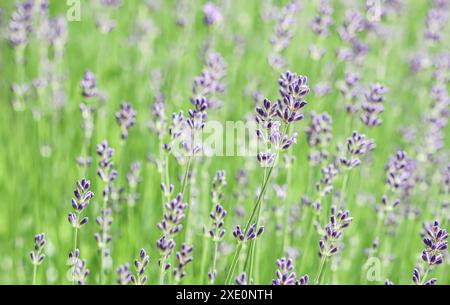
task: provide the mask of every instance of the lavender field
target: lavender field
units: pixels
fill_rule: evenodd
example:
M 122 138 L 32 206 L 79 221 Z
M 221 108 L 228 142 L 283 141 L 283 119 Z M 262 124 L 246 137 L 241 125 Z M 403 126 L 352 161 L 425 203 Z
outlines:
M 418 285 L 450 284 L 450 259 L 447 248 L 450 219 L 450 130 L 448 125 L 450 65 L 450 0 L 319 0 L 315 1 L 237 0 L 1 0 L 0 9 L 0 284 L 138 284 L 321 285 L 325 284 Z

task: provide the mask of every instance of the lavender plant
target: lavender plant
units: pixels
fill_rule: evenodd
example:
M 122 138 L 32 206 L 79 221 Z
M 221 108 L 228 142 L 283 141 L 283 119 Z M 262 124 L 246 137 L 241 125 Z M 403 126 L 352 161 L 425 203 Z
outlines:
M 74 212 L 68 214 L 68 220 L 70 224 L 74 229 L 73 248 L 72 254 L 73 260 L 69 263 L 72 269 L 71 273 L 72 283 L 75 283 L 75 280 L 78 275 L 79 259 L 78 261 L 79 255 L 75 255 L 80 252 L 77 247 L 78 231 L 80 228 L 88 222 L 88 217 L 83 217 L 82 214 L 87 207 L 90 203 L 91 199 L 94 197 L 94 193 L 89 190 L 91 185 L 89 180 L 84 178 L 76 182 L 76 188 L 74 191 L 74 198 L 71 199 L 71 204 Z
M 419 269 L 416 268 L 414 269 L 412 279 L 415 284 L 420 285 L 434 285 L 438 281 L 434 278 L 428 279 L 428 274 L 434 267 L 443 263 L 444 253 L 448 247 L 448 234 L 445 229 L 440 228 L 440 224 L 437 220 L 431 225 L 424 225 L 425 233 L 425 237 L 423 238 L 423 242 L 425 246 L 424 250 L 422 252 L 421 258 L 425 265 L 425 270 L 422 274 Z
M 136 113 L 130 103 L 126 102 L 124 102 L 120 105 L 120 109 L 115 115 L 116 121 L 119 126 L 121 130 L 121 138 L 122 142 L 126 141 L 128 137 L 129 131 L 134 124 L 135 124 L 136 118 Z
M 33 275 L 32 284 L 35 285 L 36 283 L 37 267 L 43 262 L 45 258 L 45 254 L 43 253 L 46 242 L 45 235 L 44 233 L 40 233 L 35 235 L 34 240 L 34 249 L 30 252 L 30 256 L 31 262 L 33 265 Z
M 384 94 L 387 92 L 387 88 L 380 84 L 373 84 L 368 92 L 366 92 L 365 97 L 366 101 L 362 105 L 362 110 L 364 111 L 361 116 L 361 121 L 369 127 L 378 126 L 382 123 L 382 119 L 378 115 L 384 111 L 383 103 L 385 99 Z
M 177 252 L 176 254 L 176 258 L 178 262 L 176 268 L 174 268 L 174 272 L 175 282 L 179 284 L 182 279 L 182 278 L 186 276 L 186 272 L 185 270 L 187 265 L 192 262 L 193 258 L 190 256 L 193 250 L 193 248 L 184 243 L 181 246 L 181 251 Z
M 293 262 L 291 258 L 285 259 L 287 258 L 282 258 L 277 260 L 277 264 L 278 268 L 276 272 L 276 278 L 272 282 L 273 285 L 307 285 L 309 280 L 309 275 L 304 275 L 297 279 L 294 271 L 294 267 Z
M 97 154 L 100 159 L 98 165 L 97 173 L 104 185 L 102 193 L 102 207 L 100 211 L 100 215 L 97 217 L 96 221 L 100 231 L 94 235 L 100 255 L 100 270 L 101 282 L 104 282 L 105 274 L 107 267 L 106 262 L 110 255 L 109 245 L 112 239 L 110 232 L 110 228 L 113 220 L 112 217 L 112 210 L 111 201 L 115 191 L 113 183 L 117 176 L 117 171 L 113 167 L 114 164 L 112 158 L 115 150 L 111 148 L 106 140 L 97 145 Z
M 83 1 L 82 7 L 60 5 L 57 0 L 17 0 L 0 2 L 0 69 L 0 100 L 7 101 L 0 112 L 0 165 L 0 194 L 4 204 L 0 216 L 1 247 L 0 284 L 62 284 L 137 284 L 307 284 L 449 284 L 446 228 L 450 220 L 450 175 L 448 145 L 450 58 L 447 39 L 450 4 L 449 0 L 411 1 L 394 0 L 376 1 L 264 1 L 133 1 L 113 0 Z M 68 207 L 57 204 L 67 190 L 67 176 L 89 177 L 97 170 L 99 186 L 82 179 L 76 187 L 68 220 L 72 227 L 60 221 L 61 210 Z M 128 249 L 148 244 L 148 240 L 156 241 L 156 251 L 140 251 L 135 264 L 116 264 L 130 261 Z M 274 71 L 283 72 L 288 68 L 308 72 L 311 79 L 289 72 L 283 73 L 276 84 L 271 80 Z M 34 248 L 29 252 L 30 266 L 24 264 L 24 242 L 34 237 Z M 430 218 L 440 221 L 425 225 L 421 233 L 424 248 L 418 256 L 416 234 Z M 310 90 L 316 98 L 310 113 L 303 111 Z M 92 192 L 103 192 L 100 202 L 91 211 Z M 293 263 L 315 278 L 298 277 Z M 293 123 L 304 116 L 309 120 L 304 129 Z M 84 226 L 94 214 L 97 226 Z M 279 258 L 276 269 L 264 263 Z M 351 218 L 347 210 L 358 220 L 347 230 Z M 252 132 L 255 121 L 258 129 L 254 140 Z M 264 100 L 278 90 L 274 100 Z M 84 238 L 78 230 L 83 232 L 96 238 Z M 59 255 L 65 247 L 70 257 Z
M 187 203 L 183 203 L 183 198 L 180 192 L 174 199 L 166 203 L 164 207 L 164 212 L 162 221 L 157 225 L 158 229 L 164 234 L 157 242 L 157 246 L 161 254 L 160 258 L 158 262 L 160 267 L 159 282 L 161 284 L 163 284 L 166 271 L 172 266 L 168 261 L 169 258 L 175 245 L 174 238 L 183 228 L 182 221 L 185 217 L 185 211 L 188 207 Z
M 344 229 L 348 227 L 352 221 L 352 217 L 349 216 L 349 211 L 345 211 L 341 210 L 337 211 L 336 207 L 332 206 L 331 211 L 330 221 L 325 227 L 325 234 L 321 238 L 319 242 L 319 255 L 321 259 L 315 281 L 316 284 L 320 284 L 326 267 L 327 258 L 328 258 L 336 254 L 340 249 L 338 243 L 342 236 Z
M 132 284 L 139 285 L 143 285 L 145 284 L 147 280 L 147 276 L 145 274 L 147 266 L 148 268 L 149 261 L 149 257 L 144 249 L 141 249 L 139 253 L 139 258 L 134 260 L 134 266 L 136 270 L 136 275 L 130 274 L 128 275 L 128 279 Z M 128 272 L 127 267 L 123 267 L 120 271 L 121 274 L 126 273 Z
M 261 208 L 260 206 L 274 168 L 275 162 L 281 152 L 288 149 L 296 140 L 297 133 L 293 133 L 290 137 L 287 133 L 288 129 L 294 122 L 304 119 L 301 110 L 307 103 L 304 99 L 309 92 L 308 81 L 307 77 L 295 74 L 288 71 L 280 76 L 279 82 L 281 99 L 278 99 L 276 103 L 273 103 L 267 99 L 264 100 L 262 107 L 256 107 L 256 121 L 260 128 L 256 131 L 258 139 L 268 146 L 269 150 L 257 154 L 257 159 L 261 166 L 268 167 L 262 183 L 260 192 L 243 232 L 250 232 L 252 222 L 256 216 L 255 227 L 258 223 Z M 242 248 L 242 243 L 239 243 L 228 274 L 226 283 L 230 283 L 235 268 Z M 275 149 L 272 152 L 271 148 Z

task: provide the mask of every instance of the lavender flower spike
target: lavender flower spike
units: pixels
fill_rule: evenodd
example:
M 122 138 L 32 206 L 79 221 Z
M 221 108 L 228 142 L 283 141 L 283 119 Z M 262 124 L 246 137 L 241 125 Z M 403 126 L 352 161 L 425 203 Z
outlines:
M 429 272 L 433 266 L 442 264 L 444 259 L 445 253 L 448 247 L 448 239 L 449 235 L 446 230 L 440 227 L 440 223 L 436 220 L 432 225 L 424 225 L 425 233 L 423 240 L 425 247 L 422 253 L 421 257 L 423 261 L 426 265 L 426 270 L 422 275 L 418 268 L 413 269 L 413 274 L 412 278 L 413 282 L 417 285 L 432 285 L 436 284 L 437 280 L 433 278 L 427 281 L 427 276 Z
M 83 78 L 80 83 L 81 88 L 82 90 L 82 94 L 84 98 L 89 99 L 97 96 L 96 79 L 95 75 L 91 72 L 91 71 L 87 70 L 84 73 Z
M 36 234 L 34 238 L 34 247 L 33 251 L 30 252 L 30 258 L 33 265 L 40 265 L 43 261 L 45 258 L 45 254 L 42 253 L 44 249 L 46 243 L 45 234 L 43 233 L 39 233 L 41 234 Z
M 444 251 L 448 248 L 448 244 L 447 240 L 449 235 L 446 230 L 441 228 L 439 223 L 436 219 L 432 226 L 425 228 L 426 232 L 426 235 L 423 240 L 425 247 L 422 253 L 422 260 L 430 266 L 442 264 L 444 255 Z
M 352 218 L 349 214 L 349 211 L 343 211 L 341 210 L 336 213 L 335 207 L 332 207 L 331 211 L 330 222 L 325 226 L 325 230 L 326 234 L 321 237 L 319 244 L 320 251 L 319 252 L 319 256 L 324 257 L 328 257 L 333 255 L 337 253 L 339 249 L 337 245 L 337 241 L 341 238 L 344 230 L 346 228 L 351 224 Z
M 129 129 L 135 124 L 136 118 L 136 113 L 132 107 L 130 103 L 125 102 L 121 104 L 120 109 L 115 115 L 116 120 L 121 129 L 121 137 L 122 141 L 126 141 L 128 137 Z
M 247 276 L 245 272 L 242 273 L 236 277 L 235 282 L 236 285 L 247 285 Z
M 129 281 L 134 284 L 137 285 L 143 285 L 145 284 L 147 280 L 147 276 L 145 274 L 146 268 L 148 267 L 149 261 L 149 257 L 144 249 L 141 249 L 139 253 L 139 258 L 134 261 L 134 265 L 136 270 L 136 275 L 130 274 L 129 277 Z M 122 272 L 125 272 L 125 269 L 123 269 Z
M 207 2 L 203 7 L 204 19 L 205 24 L 209 26 L 213 25 L 221 21 L 223 18 L 221 11 L 215 4 L 211 2 Z
M 37 267 L 43 262 L 45 258 L 45 254 L 43 253 L 46 242 L 45 235 L 44 233 L 39 233 L 41 234 L 36 234 L 34 238 L 34 247 L 33 251 L 30 252 L 30 256 L 31 262 L 33 265 L 33 285 L 35 285 L 36 281 Z
M 186 267 L 191 261 L 192 263 L 192 256 L 190 256 L 193 250 L 193 248 L 184 243 L 181 246 L 181 251 L 177 252 L 176 254 L 176 258 L 178 262 L 177 268 L 174 268 L 174 269 L 173 273 L 176 281 L 179 282 L 185 275 L 186 277 Z
M 90 191 L 90 181 L 84 178 L 79 181 L 78 180 L 76 184 L 76 188 L 74 191 L 74 197 L 71 201 L 72 207 L 74 209 L 74 213 L 68 213 L 68 219 L 69 223 L 75 228 L 79 228 L 88 222 L 88 218 L 86 217 L 80 219 L 80 215 L 85 209 L 89 205 L 90 201 L 95 195 Z
M 360 135 L 357 131 L 353 131 L 352 135 L 347 141 L 347 147 L 346 156 L 340 158 L 341 166 L 345 169 L 349 170 L 360 165 L 361 161 L 358 157 L 366 155 L 369 152 L 375 148 L 375 144 L 374 140 L 370 139 L 366 139 L 366 135 Z
M 233 232 L 233 236 L 239 241 L 241 242 L 245 242 L 253 240 L 262 235 L 264 231 L 264 227 L 260 226 L 257 230 L 256 223 L 253 223 L 249 228 L 247 233 L 238 225 L 234 228 Z
M 272 285 L 305 285 L 308 283 L 309 277 L 308 275 L 304 275 L 297 280 L 296 278 L 296 274 L 294 270 L 294 266 L 291 258 L 285 259 L 287 258 L 282 258 L 277 260 L 277 264 L 278 268 L 276 272 L 276 276 L 277 278 L 272 281 Z

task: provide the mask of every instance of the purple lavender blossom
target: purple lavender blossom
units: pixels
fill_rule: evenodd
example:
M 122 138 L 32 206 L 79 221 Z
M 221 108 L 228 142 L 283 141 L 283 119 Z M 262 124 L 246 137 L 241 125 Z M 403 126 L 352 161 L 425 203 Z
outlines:
M 247 276 L 245 272 L 242 273 L 236 277 L 235 282 L 235 284 L 240 286 L 245 285 L 247 285 Z
M 338 49 L 336 53 L 338 58 L 342 60 L 348 60 L 361 61 L 368 52 L 368 45 L 362 42 L 358 36 L 360 32 L 365 31 L 368 27 L 368 23 L 362 14 L 355 10 L 348 10 L 345 15 L 345 19 L 342 26 L 338 30 L 339 35 L 342 41 L 347 43 L 349 46 L 349 48 L 344 48 Z
M 358 85 L 360 79 L 359 75 L 355 74 L 356 73 L 346 72 L 344 80 L 338 81 L 338 87 L 340 92 L 344 99 L 347 104 L 346 109 L 347 113 L 354 113 L 359 110 L 359 106 L 357 103 L 358 98 L 360 93 L 360 89 Z
M 381 125 L 382 121 L 378 115 L 384 111 L 383 103 L 385 99 L 385 93 L 387 92 L 387 88 L 380 84 L 373 84 L 368 92 L 366 92 L 365 97 L 366 101 L 362 104 L 362 108 L 363 112 L 360 118 L 363 123 L 370 127 L 377 126 Z
M 103 259 L 105 259 L 110 256 L 110 252 L 109 245 L 112 239 L 110 232 L 111 225 L 113 221 L 111 208 L 100 209 L 100 215 L 96 218 L 96 222 L 99 228 L 100 233 L 95 233 L 94 236 L 98 246 L 99 252 Z
M 149 257 L 144 249 L 141 249 L 139 253 L 139 258 L 134 260 L 134 266 L 136 271 L 136 275 L 130 274 L 129 279 L 132 284 L 139 285 L 143 285 L 145 284 L 147 280 L 147 276 L 145 274 L 146 268 L 148 267 L 149 261 Z
M 165 136 L 166 132 L 167 125 L 167 121 L 165 105 L 163 99 L 157 99 L 152 106 L 150 112 L 152 117 L 148 124 L 149 129 L 155 133 L 158 137 L 160 139 L 161 139 Z
M 130 103 L 125 102 L 120 105 L 120 111 L 116 112 L 115 117 L 117 122 L 121 129 L 121 137 L 122 141 L 126 141 L 128 137 L 129 129 L 135 124 L 136 118 L 136 113 L 132 107 Z
M 187 207 L 187 203 L 182 203 L 182 195 L 180 192 L 173 200 L 165 204 L 164 209 L 163 219 L 157 226 L 159 230 L 160 230 L 169 237 L 173 237 L 176 234 L 182 230 L 182 225 L 181 223 L 185 216 L 184 213 Z
M 422 260 L 430 266 L 442 264 L 444 256 L 443 255 L 444 251 L 448 248 L 448 244 L 447 240 L 449 235 L 446 230 L 441 228 L 439 222 L 436 220 L 431 226 L 425 227 L 426 235 L 423 240 L 425 248 L 422 252 Z
M 215 208 L 214 209 L 210 214 L 210 219 L 211 217 L 213 223 L 212 227 L 209 231 L 209 235 L 210 235 L 214 242 L 219 242 L 223 237 L 225 233 L 225 231 L 223 228 L 224 224 L 224 220 L 227 214 L 226 210 L 219 204 L 216 204 Z
M 282 258 L 277 260 L 277 264 L 278 268 L 276 272 L 276 276 L 277 278 L 272 281 L 272 285 L 307 285 L 309 278 L 308 274 L 303 276 L 298 279 L 296 278 L 296 274 L 294 270 L 294 266 L 291 258 L 285 259 L 287 258 Z
M 280 76 L 279 83 L 280 87 L 279 91 L 282 99 L 278 99 L 276 103 L 272 103 L 269 99 L 264 99 L 262 107 L 256 107 L 256 121 L 260 128 L 256 130 L 256 134 L 259 140 L 269 146 L 273 146 L 277 152 L 272 152 L 270 148 L 267 152 L 261 152 L 257 154 L 257 158 L 261 165 L 266 166 L 271 166 L 278 155 L 278 152 L 289 149 L 292 144 L 296 142 L 297 134 L 295 132 L 290 136 L 284 131 L 279 130 L 283 125 L 287 131 L 287 126 L 296 121 L 303 120 L 303 115 L 300 110 L 308 103 L 304 99 L 309 92 L 308 81 L 307 77 L 295 74 L 288 71 Z
M 211 191 L 212 199 L 213 203 L 218 204 L 219 202 L 223 197 L 223 190 L 227 184 L 226 177 L 226 172 L 223 170 L 219 170 L 214 177 L 212 183 L 212 193 Z
M 313 113 L 310 127 L 306 128 L 307 139 L 308 143 L 314 150 L 310 153 L 308 158 L 312 164 L 316 165 L 320 163 L 328 158 L 328 153 L 327 148 L 332 138 L 331 128 L 332 120 L 331 116 L 326 112 L 321 114 L 317 114 Z
M 33 21 L 33 13 L 34 1 L 26 1 L 21 3 L 16 4 L 15 12 L 12 13 L 11 20 L 8 26 L 9 34 L 9 40 L 12 46 L 15 47 L 24 46 L 28 44 L 29 36 L 32 31 Z
M 126 285 L 130 283 L 131 279 L 132 275 L 133 276 L 130 270 L 130 265 L 131 264 L 127 263 L 123 265 L 121 265 L 117 268 L 117 272 L 118 276 L 117 284 L 122 285 Z
M 279 53 L 287 48 L 293 36 L 293 26 L 295 22 L 295 14 L 300 8 L 298 4 L 294 2 L 292 2 L 283 7 L 277 19 L 277 22 L 274 29 L 274 33 L 271 39 L 271 44 L 273 45 L 275 53 Z
M 224 59 L 218 52 L 207 51 L 205 58 L 205 66 L 200 75 L 194 78 L 192 89 L 194 96 L 190 98 L 191 103 L 195 106 L 197 111 L 203 111 L 207 108 L 212 109 L 219 108 L 222 103 L 217 97 L 217 95 L 225 91 L 225 85 L 223 82 L 226 72 L 227 67 Z M 205 109 L 198 109 L 201 108 Z
M 98 176 L 102 179 L 102 181 L 108 184 L 113 182 L 117 176 L 117 171 L 112 168 L 113 164 L 112 159 L 114 153 L 114 149 L 110 147 L 107 140 L 104 141 L 97 145 L 97 154 L 100 158 L 98 165 L 99 167 L 97 172 Z M 105 189 L 103 193 L 105 197 Z
M 141 180 L 140 173 L 141 169 L 141 165 L 140 161 L 134 161 L 131 165 L 129 171 L 127 175 L 127 179 L 129 190 L 127 194 L 125 194 L 125 198 L 128 205 L 132 207 L 135 205 L 140 196 L 140 195 L 137 191 L 137 187 Z
M 256 223 L 253 223 L 249 228 L 247 233 L 246 234 L 245 230 L 241 229 L 240 225 L 238 225 L 234 228 L 233 232 L 233 236 L 240 242 L 245 242 L 253 240 L 257 238 L 261 235 L 262 235 L 264 231 L 264 227 L 259 227 L 258 229 Z
M 385 167 L 386 177 L 386 183 L 392 190 L 396 191 L 400 191 L 404 197 L 408 196 L 414 187 L 415 183 L 414 174 L 416 170 L 416 164 L 414 160 L 408 157 L 404 151 L 399 150 L 395 155 L 390 157 Z
M 80 217 L 81 214 L 89 204 L 91 199 L 95 196 L 90 190 L 90 181 L 84 178 L 79 181 L 78 180 L 76 184 L 76 188 L 74 191 L 74 197 L 71 201 L 72 208 L 74 209 L 74 213 L 68 213 L 68 219 L 69 223 L 75 228 L 80 228 L 88 222 L 88 217 Z
M 193 250 L 193 248 L 184 243 L 181 246 L 181 251 L 177 252 L 176 254 L 176 258 L 178 262 L 176 268 L 174 268 L 173 273 L 176 281 L 179 282 L 186 274 L 186 266 L 193 260 L 192 256 L 190 256 Z
M 337 211 L 334 205 L 331 210 L 330 222 L 325 226 L 325 233 L 320 240 L 319 245 L 320 250 L 318 255 L 321 257 L 329 257 L 337 253 L 339 249 L 337 242 L 342 236 L 344 229 L 348 227 L 352 221 L 352 217 L 349 216 L 349 211 L 345 211 L 341 210 Z
M 213 25 L 222 21 L 223 17 L 220 8 L 213 3 L 212 2 L 208 2 L 203 6 L 204 20 L 205 24 L 209 26 Z
M 344 169 L 351 169 L 358 166 L 361 161 L 358 156 L 363 156 L 365 155 L 375 148 L 375 142 L 371 139 L 366 139 L 366 135 L 360 135 L 357 131 L 353 131 L 352 135 L 347 141 L 347 147 L 346 156 L 340 158 L 340 162 Z
M 43 233 L 39 233 L 41 234 L 36 234 L 34 238 L 34 247 L 33 251 L 30 252 L 30 258 L 33 265 L 37 266 L 41 264 L 44 260 L 45 259 L 45 255 L 46 254 L 42 253 L 46 244 L 45 234 Z
M 71 268 L 72 278 L 73 276 L 73 281 L 77 283 L 79 285 L 85 285 L 86 283 L 87 278 L 90 273 L 90 271 L 87 267 L 87 261 L 82 259 L 81 258 L 79 249 L 70 252 L 68 256 L 68 263 Z
M 330 4 L 329 0 L 321 0 L 317 10 L 317 15 L 311 20 L 310 25 L 312 31 L 319 35 L 323 36 L 327 36 L 329 32 L 329 28 L 333 23 L 332 15 L 333 13 L 333 9 L 331 5 Z
M 324 197 L 333 191 L 333 183 L 334 179 L 338 176 L 338 172 L 333 163 L 332 163 L 325 167 L 322 167 L 321 171 L 322 177 L 320 181 L 316 184 L 316 188 L 320 193 L 322 197 Z
M 171 264 L 167 262 L 168 257 L 171 255 L 173 250 L 175 246 L 175 242 L 171 239 L 167 238 L 167 236 L 163 235 L 156 243 L 158 249 L 159 249 L 161 257 L 158 261 L 158 264 L 163 271 L 164 272 L 168 270 L 171 266 Z
M 428 286 L 430 285 L 434 285 L 437 283 L 437 279 L 433 278 L 429 280 L 422 284 L 423 280 L 420 274 L 420 272 L 416 267 L 413 271 L 412 279 L 415 284 L 418 285 L 424 285 Z
M 88 99 L 92 98 L 97 96 L 96 77 L 91 71 L 87 70 L 84 73 L 83 78 L 80 83 L 82 91 L 82 96 Z
M 426 30 L 424 35 L 426 40 L 433 42 L 437 42 L 441 40 L 441 37 L 448 18 L 443 10 L 435 9 L 430 9 L 427 14 L 426 23 Z
M 423 241 L 425 247 L 422 252 L 421 259 L 426 265 L 426 271 L 422 272 L 417 268 L 414 269 L 412 278 L 413 282 L 417 285 L 433 285 L 438 281 L 434 278 L 427 280 L 428 273 L 432 268 L 433 266 L 442 264 L 443 262 L 445 253 L 448 247 L 448 242 L 447 240 L 449 235 L 446 230 L 440 227 L 440 223 L 436 220 L 432 225 L 428 225 L 424 224 L 425 234 Z

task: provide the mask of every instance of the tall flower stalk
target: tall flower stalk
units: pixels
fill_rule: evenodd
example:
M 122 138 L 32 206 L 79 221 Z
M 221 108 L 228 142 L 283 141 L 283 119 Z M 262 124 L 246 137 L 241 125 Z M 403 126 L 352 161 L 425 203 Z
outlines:
M 432 225 L 424 225 L 425 231 L 425 235 L 423 241 L 425 247 L 422 252 L 421 258 L 425 265 L 425 270 L 422 272 L 416 268 L 414 269 L 412 279 L 415 284 L 420 285 L 433 285 L 438 281 L 434 278 L 427 280 L 429 272 L 436 266 L 442 264 L 444 259 L 445 252 L 448 247 L 448 242 L 447 240 L 449 235 L 446 230 L 441 228 L 439 221 L 436 220 Z
M 110 255 L 109 244 L 112 238 L 110 234 L 110 228 L 113 220 L 111 215 L 112 213 L 112 207 L 107 205 L 110 203 L 114 188 L 113 183 L 117 177 L 117 171 L 113 167 L 114 164 L 112 160 L 114 153 L 114 149 L 109 146 L 108 142 L 105 139 L 103 142 L 97 145 L 97 154 L 100 159 L 98 165 L 97 173 L 104 185 L 102 193 L 102 207 L 99 215 L 96 220 L 97 224 L 99 227 L 100 232 L 96 233 L 94 237 L 96 239 L 100 255 L 100 282 L 105 283 L 106 261 Z
M 32 284 L 35 285 L 36 283 L 37 267 L 43 262 L 45 258 L 45 254 L 43 253 L 46 243 L 45 234 L 43 233 L 39 233 L 41 234 L 36 234 L 34 238 L 34 248 L 30 253 L 30 259 L 33 266 L 33 273 Z
M 344 229 L 348 227 L 353 219 L 349 216 L 349 211 L 341 211 L 343 210 L 336 211 L 336 207 L 332 207 L 331 212 L 330 221 L 325 227 L 325 233 L 320 240 L 319 245 L 319 255 L 321 258 L 317 273 L 315 280 L 315 284 L 320 284 L 325 271 L 327 259 L 336 254 L 340 250 L 338 244 L 338 243 L 342 236 Z
M 169 258 L 175 246 L 174 238 L 183 228 L 182 222 L 185 217 L 185 211 L 188 207 L 187 203 L 184 203 L 182 194 L 178 193 L 174 199 L 166 203 L 164 209 L 163 219 L 157 226 L 159 230 L 164 234 L 157 242 L 157 247 L 160 251 L 160 258 L 158 262 L 160 267 L 159 280 L 160 285 L 164 283 L 166 271 L 170 268 Z
M 68 255 L 73 259 L 69 263 L 71 267 L 72 278 L 71 280 L 73 285 L 75 283 L 77 274 L 77 268 L 79 268 L 79 256 L 75 254 L 80 252 L 77 247 L 78 234 L 78 230 L 84 225 L 88 222 L 88 217 L 83 217 L 82 214 L 83 212 L 89 204 L 94 195 L 90 190 L 90 181 L 84 178 L 76 182 L 76 188 L 74 191 L 74 198 L 72 198 L 71 203 L 74 212 L 68 214 L 68 220 L 74 230 L 73 247 L 72 255 Z
M 256 107 L 256 121 L 260 128 L 256 132 L 259 140 L 268 147 L 268 151 L 259 152 L 256 157 L 262 167 L 266 167 L 264 177 L 259 194 L 243 231 L 248 232 L 253 221 L 258 225 L 261 206 L 261 203 L 266 191 L 277 159 L 282 151 L 288 150 L 291 145 L 296 142 L 297 133 L 293 133 L 290 137 L 287 133 L 289 126 L 295 122 L 304 119 L 301 110 L 307 103 L 304 98 L 309 93 L 308 78 L 288 71 L 280 76 L 279 82 L 281 99 L 274 103 L 265 98 L 262 107 Z M 226 283 L 230 285 L 237 264 L 242 247 L 242 243 L 239 243 L 237 248 L 228 273 Z M 251 255 L 247 256 L 248 266 L 252 266 L 254 257 L 254 250 Z M 248 274 L 250 282 L 252 275 Z

